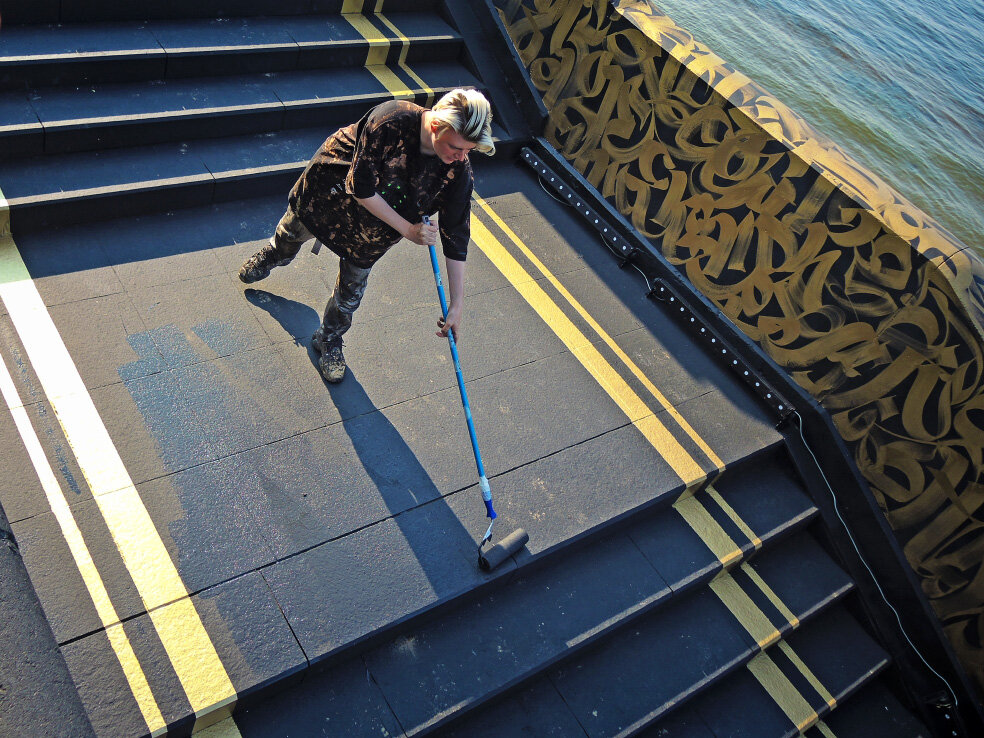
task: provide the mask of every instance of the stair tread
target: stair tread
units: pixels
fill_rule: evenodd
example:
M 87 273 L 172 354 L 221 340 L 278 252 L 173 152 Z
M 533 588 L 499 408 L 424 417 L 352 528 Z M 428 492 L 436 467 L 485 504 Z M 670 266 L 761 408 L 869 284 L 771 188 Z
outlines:
M 16 93 L 5 93 L 0 95 L 0 132 L 8 132 L 41 128 L 41 124 L 35 111 L 24 96 Z
M 154 18 L 217 17 L 244 17 L 263 16 L 286 17 L 307 14 L 340 13 L 343 7 L 343 0 L 234 0 L 223 0 L 208 2 L 201 0 L 172 0 L 166 3 L 136 2 L 121 3 L 117 0 L 26 0 L 7 0 L 4 5 L 4 24 L 24 25 L 60 22 L 64 24 L 89 23 L 95 20 L 144 20 Z M 435 0 L 388 0 L 386 6 L 387 12 L 430 9 L 435 7 Z
M 124 192 L 140 185 L 159 186 L 177 178 L 219 177 L 242 176 L 265 168 L 299 172 L 324 141 L 340 125 L 351 121 L 346 117 L 323 126 L 282 130 L 233 137 L 158 144 L 125 148 L 69 153 L 57 157 L 41 155 L 29 158 L 19 158 L 0 163 L 0 181 L 11 207 L 69 197 L 84 197 L 114 189 Z M 498 141 L 508 140 L 508 134 L 493 121 L 493 137 Z
M 364 46 L 369 44 L 350 22 L 340 15 L 161 20 L 54 26 L 24 26 L 5 29 L 0 39 L 0 65 L 59 60 L 68 62 L 109 55 L 162 55 L 213 50 L 235 50 L 250 52 L 272 47 L 296 48 L 347 43 Z M 378 20 L 372 21 L 380 36 L 398 44 L 401 35 L 412 41 L 437 40 L 460 40 L 460 36 L 437 15 L 422 13 L 388 13 L 385 17 L 400 33 Z
M 507 588 L 378 648 L 366 656 L 367 664 L 406 731 L 414 732 L 437 724 L 534 674 L 595 639 L 654 608 L 671 596 L 667 582 L 652 568 L 627 535 L 620 534 L 570 555 L 561 565 L 511 582 Z M 756 568 L 765 581 L 796 613 L 805 616 L 827 600 L 828 593 L 841 594 L 851 587 L 848 579 L 808 536 L 801 536 L 759 556 L 763 563 Z M 813 597 L 806 597 L 807 585 L 796 586 L 796 597 L 790 597 L 790 580 L 808 570 L 816 573 Z M 687 525 L 671 508 L 658 516 Z
M 313 124 L 324 119 L 323 107 L 356 105 L 360 110 L 394 96 L 369 69 L 352 67 L 331 71 L 311 70 L 228 77 L 164 80 L 69 89 L 53 88 L 32 92 L 30 103 L 45 132 L 45 150 L 52 153 L 132 144 L 143 141 L 150 143 L 178 139 L 254 133 Z M 436 94 L 458 86 L 482 87 L 478 81 L 461 67 L 441 63 L 415 64 L 415 71 Z M 402 79 L 407 89 L 421 96 L 427 91 L 416 80 Z M 23 107 L 21 116 L 26 119 L 29 114 Z M 15 98 L 7 98 L 13 109 Z
M 164 55 L 164 50 L 145 23 L 132 22 L 92 24 L 73 26 L 35 26 L 5 27 L 0 38 L 0 65 L 67 58 L 67 61 L 93 56 L 136 53 Z
M 566 558 L 560 565 L 510 583 L 506 588 L 368 653 L 366 663 L 407 733 L 415 731 L 448 715 L 552 661 L 596 629 L 643 606 L 654 604 L 671 595 L 668 587 L 624 534 L 600 543 Z

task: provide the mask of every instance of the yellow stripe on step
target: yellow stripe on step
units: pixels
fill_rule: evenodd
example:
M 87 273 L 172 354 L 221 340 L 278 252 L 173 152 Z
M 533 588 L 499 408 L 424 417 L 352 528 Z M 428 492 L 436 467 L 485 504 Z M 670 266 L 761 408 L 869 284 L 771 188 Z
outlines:
M 762 547 L 762 541 L 720 494 L 713 487 L 713 485 L 708 485 L 706 489 L 707 493 L 736 525 L 749 540 L 757 551 Z
M 424 106 L 431 107 L 435 101 L 435 95 L 433 89 L 426 84 L 423 79 L 414 72 L 406 62 L 410 46 L 410 40 L 387 18 L 381 13 L 382 0 L 380 0 L 376 10 L 377 16 L 381 22 L 385 24 L 400 39 L 401 45 L 401 49 L 398 64 L 403 71 L 420 85 L 420 88 L 425 91 L 427 97 Z
M 812 671 L 784 640 L 779 645 L 779 647 L 791 662 L 827 704 L 832 710 L 838 705 L 836 700 L 833 696 L 822 684 Z
M 707 474 L 679 442 L 672 433 L 556 304 L 479 219 L 471 215 L 471 233 L 472 239 L 519 293 L 561 340 L 623 412 L 629 420 L 645 437 L 688 488 L 703 481 Z
M 139 593 L 193 710 L 199 716 L 231 709 L 237 694 L 178 572 L 66 348 L 12 238 L 0 240 L 0 295 L 29 359 L 108 528 L 114 542 Z
M 366 16 L 356 13 L 344 13 L 343 17 L 368 41 L 369 47 L 365 67 L 396 99 L 414 99 L 415 91 L 408 88 L 404 82 L 391 70 L 385 64 L 390 46 L 390 42 L 371 22 Z
M 700 499 L 693 495 L 684 495 L 672 506 L 698 535 L 708 548 L 720 562 L 725 569 L 741 558 L 742 553 L 740 548 L 710 514 Z
M 711 589 L 728 608 L 745 629 L 756 641 L 760 648 L 764 649 L 780 640 L 780 632 L 727 571 L 718 575 L 710 584 Z
M 768 654 L 762 652 L 755 656 L 748 664 L 748 669 L 801 733 L 808 729 L 818 721 L 819 717 L 817 713 L 782 672 Z
M 746 562 L 741 565 L 742 570 L 776 608 L 793 628 L 798 627 L 800 621 L 756 571 Z
M 683 417 L 664 395 L 600 325 L 498 215 L 485 200 L 476 195 L 475 200 L 496 225 L 551 284 L 632 373 L 660 405 L 719 470 L 724 471 L 725 465 L 721 459 Z

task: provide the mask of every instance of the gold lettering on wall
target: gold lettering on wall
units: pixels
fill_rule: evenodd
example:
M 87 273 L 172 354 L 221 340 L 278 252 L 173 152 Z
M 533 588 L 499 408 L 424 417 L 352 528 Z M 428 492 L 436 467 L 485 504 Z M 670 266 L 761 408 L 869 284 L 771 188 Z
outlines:
M 827 408 L 884 513 L 967 672 L 984 688 L 984 354 L 984 262 L 946 231 L 786 107 L 642 0 L 497 0 L 504 23 L 550 114 L 545 134 L 552 144 L 707 296 Z

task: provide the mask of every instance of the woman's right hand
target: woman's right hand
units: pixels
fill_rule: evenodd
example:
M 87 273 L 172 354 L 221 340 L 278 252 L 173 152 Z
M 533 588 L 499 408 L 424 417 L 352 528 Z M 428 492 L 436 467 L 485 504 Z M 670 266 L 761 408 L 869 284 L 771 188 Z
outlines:
M 426 224 L 419 222 L 410 226 L 405 235 L 408 240 L 418 244 L 427 246 L 436 244 L 438 233 L 438 227 L 434 224 Z

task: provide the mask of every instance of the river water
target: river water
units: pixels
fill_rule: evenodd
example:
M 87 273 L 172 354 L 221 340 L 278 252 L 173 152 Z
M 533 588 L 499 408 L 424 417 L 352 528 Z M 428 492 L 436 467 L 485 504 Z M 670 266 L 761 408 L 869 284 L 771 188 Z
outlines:
M 728 62 L 766 89 L 984 257 L 984 0 L 692 0 L 655 0 L 654 5 Z

